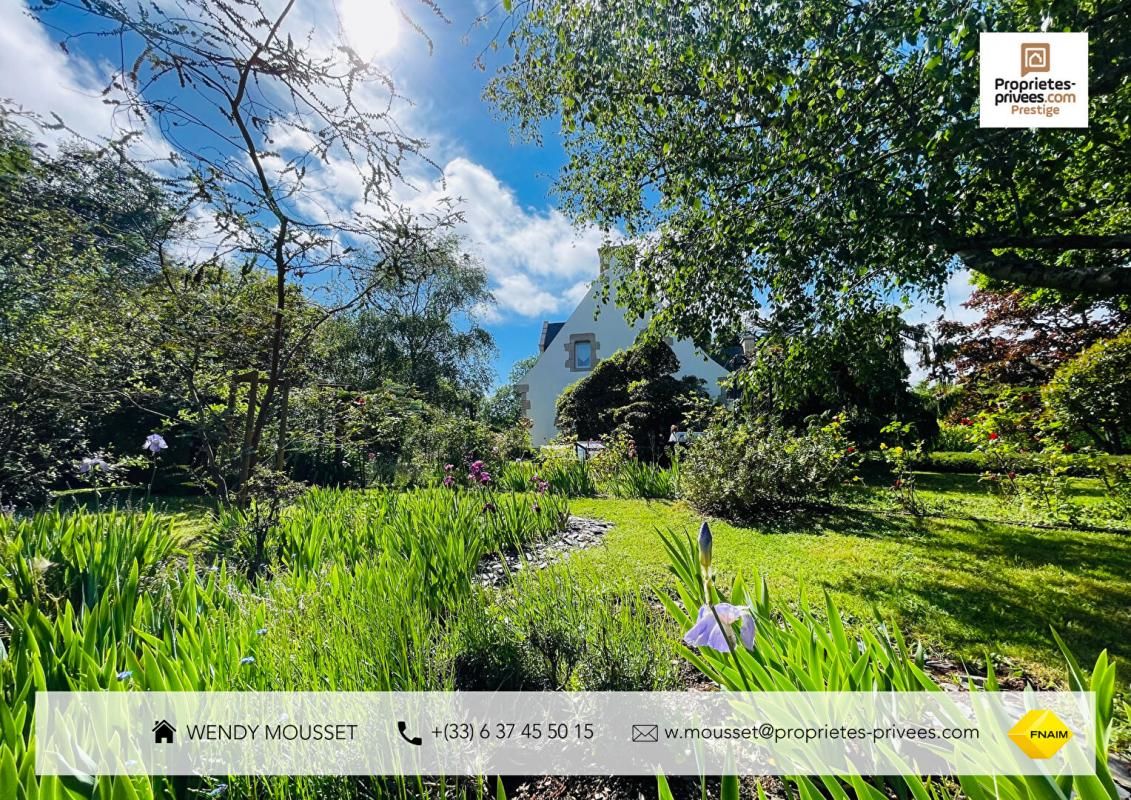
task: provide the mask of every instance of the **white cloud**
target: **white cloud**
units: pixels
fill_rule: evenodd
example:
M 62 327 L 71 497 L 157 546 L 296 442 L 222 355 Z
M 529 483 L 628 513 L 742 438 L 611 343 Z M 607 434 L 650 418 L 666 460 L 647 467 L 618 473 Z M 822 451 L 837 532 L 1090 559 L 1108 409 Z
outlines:
M 489 169 L 464 157 L 456 157 L 445 166 L 443 179 L 431 181 L 422 193 L 409 202 L 420 210 L 432 207 L 443 197 L 460 198 L 466 221 L 459 232 L 466 237 L 468 249 L 482 260 L 489 273 L 499 309 L 527 317 L 551 316 L 567 313 L 573 309 L 599 271 L 598 249 L 604 241 L 603 233 L 594 227 L 576 228 L 560 210 L 552 209 L 543 211 L 522 206 L 511 189 L 501 182 Z
M 23 109 L 50 120 L 52 112 L 59 114 L 66 124 L 85 136 L 93 137 L 107 134 L 114 128 L 112 106 L 104 104 L 100 95 L 105 86 L 107 76 L 88 61 L 67 54 L 51 39 L 41 24 L 30 16 L 24 0 L 0 0 L 0 97 L 13 101 Z
M 514 192 L 486 167 L 468 158 L 453 132 L 435 127 L 436 111 L 393 100 L 393 112 L 402 131 L 431 143 L 428 155 L 444 164 L 442 176 L 422 162 L 405 165 L 411 186 L 396 188 L 395 196 L 420 212 L 436 208 L 443 198 L 460 198 L 466 222 L 459 227 L 469 250 L 481 259 L 488 271 L 498 305 L 486 315 L 494 322 L 515 316 L 530 318 L 561 316 L 572 310 L 598 272 L 598 249 L 605 238 L 597 228 L 576 228 L 560 210 L 523 207 Z M 86 137 L 97 138 L 118 133 L 129 120 L 114 116 L 114 106 L 105 104 L 101 93 L 114 67 L 62 51 L 45 28 L 27 14 L 26 0 L 0 0 L 0 98 L 11 98 L 26 109 L 46 117 L 52 112 L 61 113 L 66 123 Z M 313 30 L 315 50 L 330 54 L 336 33 L 353 40 L 359 51 L 397 73 L 399 61 L 412 59 L 402 46 L 413 36 L 390 12 L 390 0 L 326 0 L 319 13 L 306 6 L 288 26 L 299 37 Z M 355 167 L 344 159 L 331 159 L 311 165 L 301 212 L 322 219 L 363 207 L 362 183 Z M 273 148 L 288 155 L 308 148 L 312 142 L 294 128 L 272 131 Z M 359 87 L 362 110 L 385 111 L 389 105 L 387 88 L 377 82 Z M 169 146 L 153 134 L 146 136 L 147 153 L 168 152 Z

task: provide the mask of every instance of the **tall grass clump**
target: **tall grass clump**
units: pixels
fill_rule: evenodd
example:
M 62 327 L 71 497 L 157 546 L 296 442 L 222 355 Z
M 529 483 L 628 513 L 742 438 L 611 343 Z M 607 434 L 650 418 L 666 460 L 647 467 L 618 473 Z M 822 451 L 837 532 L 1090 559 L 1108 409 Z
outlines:
M 463 789 L 432 778 L 194 778 L 57 777 L 35 775 L 35 694 L 39 691 L 421 690 L 450 688 L 451 675 L 436 668 L 436 656 L 448 616 L 475 593 L 474 574 L 484 554 L 518 546 L 558 531 L 568 516 L 567 499 L 546 494 L 443 488 L 402 493 L 312 490 L 283 510 L 265 538 L 268 570 L 249 579 L 242 563 L 257 548 L 241 512 L 222 512 L 200 542 L 211 565 L 198 564 L 175 532 L 174 521 L 142 513 L 47 512 L 19 520 L 0 515 L 0 796 L 89 798 L 226 796 L 233 797 L 463 797 Z
M 96 605 L 101 597 L 117 588 L 135 567 L 140 580 L 152 578 L 169 559 L 183 552 L 183 542 L 173 519 L 149 512 L 139 513 L 115 510 L 97 513 L 80 510 L 65 512 L 56 508 L 27 517 L 14 517 L 0 514 L 0 562 L 7 567 L 0 575 L 0 586 L 7 590 L 13 600 L 31 602 L 45 608 L 57 610 L 59 602 L 70 602 L 75 610 Z
M 911 648 L 896 626 L 861 627 L 850 638 L 835 602 L 826 594 L 822 617 L 802 599 L 798 611 L 771 602 L 765 579 L 753 593 L 738 575 L 729 594 L 717 589 L 711 574 L 712 550 L 710 530 L 704 524 L 698 549 L 689 537 L 662 535 L 682 606 L 662 592 L 660 598 L 681 629 L 692 631 L 694 609 L 717 609 L 725 602 L 737 607 L 752 628 L 745 639 L 741 630 L 726 632 L 733 645 L 725 652 L 704 645 L 683 654 L 701 673 L 728 691 L 943 691 L 925 671 L 923 647 Z M 848 790 L 859 797 L 963 797 L 972 800 L 1117 800 L 1118 795 L 1106 762 L 1114 709 L 1115 669 L 1104 650 L 1087 676 L 1063 642 L 1053 633 L 1067 663 L 1071 690 L 1096 693 L 1096 776 L 1060 777 L 1055 782 L 1044 776 L 988 777 L 960 776 L 957 784 L 919 776 L 811 779 L 803 776 L 786 777 L 786 782 L 800 797 L 841 796 Z M 985 688 L 989 691 L 1000 690 L 989 663 Z
M 647 603 L 639 588 L 623 584 L 608 586 L 596 577 L 556 568 L 520 572 L 504 589 L 481 589 L 464 604 L 455 616 L 445 644 L 446 656 L 455 687 L 464 690 L 493 691 L 543 690 L 638 691 L 675 689 L 677 680 L 672 662 L 671 625 Z

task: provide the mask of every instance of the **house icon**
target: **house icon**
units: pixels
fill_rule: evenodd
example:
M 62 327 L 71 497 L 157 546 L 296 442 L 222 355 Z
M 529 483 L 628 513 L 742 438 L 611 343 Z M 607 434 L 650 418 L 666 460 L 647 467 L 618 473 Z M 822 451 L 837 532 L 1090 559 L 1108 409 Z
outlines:
M 173 743 L 176 729 L 166 720 L 162 720 L 154 724 L 153 731 L 155 744 L 160 744 L 162 743 L 169 744 Z

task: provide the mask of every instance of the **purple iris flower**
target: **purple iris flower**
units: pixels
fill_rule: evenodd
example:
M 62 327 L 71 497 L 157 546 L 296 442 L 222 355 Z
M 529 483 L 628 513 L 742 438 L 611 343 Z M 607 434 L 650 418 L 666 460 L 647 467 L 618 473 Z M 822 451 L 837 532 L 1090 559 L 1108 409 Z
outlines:
M 703 522 L 700 529 L 698 541 L 699 546 L 700 562 L 704 570 L 709 571 L 711 566 L 713 551 L 713 537 L 707 522 Z
M 695 624 L 685 635 L 683 641 L 690 646 L 710 648 L 720 652 L 731 652 L 732 625 L 740 622 L 739 639 L 748 650 L 754 650 L 755 624 L 749 608 L 745 606 L 738 606 L 727 603 L 718 603 L 714 607 L 719 619 L 728 630 L 724 632 L 720 627 L 709 605 L 705 604 L 699 609 L 698 618 Z
M 444 477 L 442 482 L 445 487 L 452 487 L 454 483 L 454 477 L 449 474 Z
M 96 471 L 108 471 L 111 467 L 102 457 L 84 457 L 77 467 L 81 474 L 87 474 Z
M 490 483 L 492 479 L 489 473 L 484 471 L 479 474 L 479 480 L 481 484 L 486 485 Z
M 169 447 L 163 437 L 157 433 L 153 433 L 147 436 L 143 445 L 143 449 L 154 455 L 158 454 L 161 451 Z
M 484 462 L 480 460 L 475 460 L 470 466 L 470 470 L 472 475 L 477 475 L 484 470 Z

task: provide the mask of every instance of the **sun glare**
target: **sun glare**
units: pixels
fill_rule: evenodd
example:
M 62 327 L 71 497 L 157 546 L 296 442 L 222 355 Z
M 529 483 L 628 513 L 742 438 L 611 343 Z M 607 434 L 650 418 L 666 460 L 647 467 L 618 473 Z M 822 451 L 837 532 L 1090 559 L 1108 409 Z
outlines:
M 395 47 L 399 36 L 400 16 L 392 0 L 338 0 L 339 16 L 343 38 L 363 59 L 370 60 L 388 53 Z

